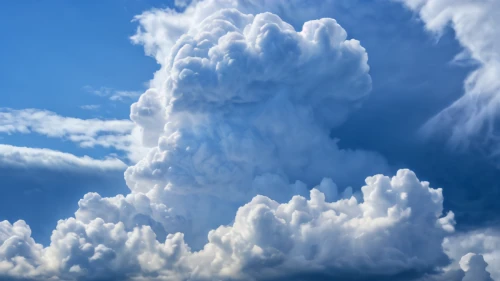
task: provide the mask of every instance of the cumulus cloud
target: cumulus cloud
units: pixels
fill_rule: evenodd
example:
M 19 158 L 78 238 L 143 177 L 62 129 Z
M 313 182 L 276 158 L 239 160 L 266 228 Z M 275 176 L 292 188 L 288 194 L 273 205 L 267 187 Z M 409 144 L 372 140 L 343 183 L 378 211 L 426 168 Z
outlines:
M 488 0 L 475 1 L 471 0 L 448 1 L 436 0 L 399 0 L 406 4 L 409 8 L 417 12 L 428 30 L 437 34 L 442 34 L 448 26 L 453 27 L 457 39 L 464 48 L 464 52 L 457 56 L 457 60 L 470 59 L 476 61 L 480 66 L 467 77 L 464 83 L 464 95 L 428 122 L 424 130 L 427 134 L 445 131 L 454 146 L 465 147 L 481 145 L 481 150 L 485 147 L 488 152 L 497 154 L 499 149 L 498 138 L 498 127 L 500 100 L 500 83 L 497 78 L 500 74 L 500 31 L 494 27 L 500 25 L 500 2 Z
M 131 108 L 131 118 L 140 129 L 143 144 L 152 148 L 142 160 L 127 169 L 125 177 L 131 193 L 108 198 L 91 192 L 80 200 L 74 217 L 59 221 L 48 246 L 44 247 L 32 240 L 30 228 L 23 221 L 0 223 L 0 275 L 7 278 L 15 277 L 40 280 L 243 280 L 335 278 L 339 280 L 368 280 L 385 279 L 416 280 L 443 273 L 443 267 L 471 252 L 483 254 L 485 261 L 491 264 L 486 249 L 453 254 L 441 242 L 455 230 L 453 212 L 444 213 L 442 190 L 432 188 L 409 170 L 401 170 L 392 178 L 378 173 L 390 173 L 391 169 L 381 155 L 370 151 L 340 149 L 329 131 L 344 122 L 353 111 L 359 110 L 371 88 L 367 53 L 357 40 L 347 38 L 347 33 L 334 19 L 326 18 L 305 22 L 299 31 L 273 13 L 249 14 L 221 7 L 235 7 L 247 12 L 252 9 L 279 9 L 286 1 L 207 1 L 193 1 L 183 13 L 167 10 L 156 10 L 145 13 L 137 18 L 141 26 L 133 40 L 144 45 L 146 52 L 156 58 L 161 67 L 151 82 L 151 86 Z M 481 265 L 476 258 L 468 263 L 468 274 L 480 274 Z M 353 189 L 360 179 L 372 174 L 361 189 Z M 307 1 L 296 1 L 291 7 L 302 7 Z M 315 8 L 303 10 L 310 17 Z M 78 134 L 63 132 L 62 136 Z
M 452 27 L 460 44 L 464 47 L 464 51 L 456 56 L 455 62 L 470 64 L 472 60 L 480 66 L 470 74 L 464 83 L 464 95 L 427 122 L 421 132 L 426 136 L 445 136 L 454 148 L 470 148 L 482 150 L 494 156 L 500 151 L 498 143 L 497 115 L 499 84 L 496 78 L 499 74 L 500 65 L 498 50 L 500 50 L 497 30 L 489 27 L 498 25 L 500 7 L 498 1 L 484 0 L 479 1 L 467 0 L 454 1 L 426 0 L 397 0 L 418 13 L 428 29 L 438 35 L 443 34 L 448 26 Z M 304 21 L 330 16 L 341 11 L 349 11 L 356 9 L 357 14 L 363 14 L 366 3 L 360 3 L 356 1 L 334 0 L 319 1 L 313 5 L 308 1 L 301 0 L 281 1 L 252 0 L 248 1 L 236 0 L 206 0 L 204 1 L 194 1 L 181 12 L 171 9 L 157 9 L 143 13 L 135 18 L 142 24 L 136 35 L 132 37 L 132 41 L 144 45 L 147 54 L 154 56 L 160 61 L 166 59 L 174 43 L 193 26 L 204 19 L 215 11 L 225 8 L 236 8 L 244 12 L 253 13 L 270 11 L 289 21 L 295 26 L 301 26 Z
M 281 204 L 265 196 L 257 196 L 239 209 L 232 225 L 219 227 L 208 234 L 209 242 L 199 251 L 193 252 L 186 243 L 181 233 L 167 235 L 164 243 L 157 242 L 155 233 L 150 226 L 136 226 L 129 230 L 119 218 L 109 219 L 115 215 L 103 206 L 92 205 L 91 201 L 103 200 L 96 195 L 89 194 L 80 203 L 80 211 L 87 209 L 100 212 L 100 217 L 86 218 L 84 213 L 77 213 L 76 217 L 60 221 L 51 238 L 51 243 L 46 249 L 32 240 L 29 227 L 22 221 L 11 224 L 5 221 L 0 224 L 0 261 L 3 275 L 44 280 L 57 276 L 63 280 L 73 280 L 83 276 L 87 279 L 111 278 L 159 280 L 260 280 L 268 278 L 289 277 L 297 273 L 318 274 L 327 273 L 329 277 L 389 277 L 409 271 L 422 273 L 429 272 L 446 263 L 447 259 L 441 247 L 441 241 L 449 233 L 454 231 L 453 213 L 443 216 L 443 199 L 441 189 L 432 189 L 427 182 L 420 182 L 412 171 L 401 170 L 392 178 L 379 175 L 367 178 L 360 201 L 347 192 L 342 195 L 335 188 L 324 183 L 311 190 L 309 197 L 295 196 L 289 202 Z M 108 203 L 117 205 L 129 214 L 124 221 L 134 217 L 132 207 L 126 203 L 130 196 L 110 199 Z M 147 209 L 149 205 L 144 196 L 135 200 L 142 201 L 141 205 Z M 319 190 L 326 190 L 329 196 Z
M 470 274 L 471 276 L 477 272 L 485 271 L 484 270 L 483 264 L 486 268 L 487 273 L 481 273 L 485 276 L 488 276 L 488 272 L 494 280 L 500 280 L 500 232 L 495 229 L 481 229 L 479 230 L 463 233 L 448 237 L 444 240 L 443 245 L 446 253 L 453 260 L 452 268 L 462 268 L 466 273 L 470 265 L 468 265 L 470 258 L 474 255 L 481 255 L 474 258 L 475 268 Z
M 211 263 L 205 270 L 200 269 L 200 276 L 206 271 L 215 271 L 229 279 L 261 280 L 270 277 L 292 277 L 298 273 L 322 274 L 332 278 L 366 278 L 378 276 L 390 277 L 407 271 L 428 272 L 447 261 L 440 245 L 443 237 L 454 230 L 453 214 L 442 217 L 442 190 L 429 188 L 428 183 L 420 182 L 413 173 L 407 170 L 400 170 L 393 179 L 379 175 L 366 179 L 366 186 L 362 187 L 362 202 L 350 197 L 331 202 L 326 200 L 325 194 L 317 189 L 311 190 L 309 199 L 299 196 L 293 197 L 288 203 L 280 204 L 266 197 L 257 196 L 249 203 L 238 210 L 232 227 L 223 226 L 209 233 L 209 242 L 201 252 L 195 254 L 195 263 Z M 205 278 L 210 279 L 210 272 Z M 420 234 L 426 232 L 426 237 Z
M 192 218 L 202 233 L 220 224 L 229 222 L 227 207 L 215 208 L 207 206 L 226 206 L 234 210 L 257 193 L 286 200 L 295 194 L 307 193 L 306 185 L 313 185 L 326 175 L 342 186 L 356 184 L 367 175 L 390 170 L 384 158 L 374 152 L 339 149 L 336 142 L 329 135 L 330 129 L 344 122 L 350 112 L 357 109 L 370 90 L 371 82 L 365 49 L 355 40 L 347 40 L 346 31 L 331 18 L 306 22 L 300 32 L 273 14 L 265 13 L 254 16 L 233 10 L 221 10 L 191 29 L 175 43 L 168 58 L 157 58 L 162 66 L 152 83 L 152 87 L 131 107 L 131 117 L 142 129 L 144 142 L 148 145 L 156 145 L 145 158 L 126 172 L 127 185 L 135 192 L 147 193 L 155 201 L 177 205 L 181 202 L 192 202 L 188 206 L 198 205 L 198 201 L 211 202 L 201 204 L 199 213 L 178 205 L 181 214 Z M 220 200 L 231 202 L 221 205 Z M 295 183 L 292 189 L 288 183 Z M 208 223 L 209 227 L 200 227 Z M 202 200 L 200 194 L 207 198 Z
M 293 25 L 300 27 L 305 21 L 318 19 L 329 16 L 328 12 L 336 8 L 352 6 L 352 1 L 344 0 L 327 0 L 315 2 L 314 4 L 306 0 L 295 0 L 291 1 L 281 0 L 272 1 L 260 0 L 215 0 L 193 1 L 180 0 L 175 2 L 179 7 L 185 7 L 181 12 L 171 8 L 161 9 L 153 9 L 145 12 L 135 17 L 135 20 L 140 23 L 136 34 L 130 38 L 134 43 L 143 45 L 147 54 L 156 57 L 159 62 L 168 57 L 171 48 L 179 38 L 191 28 L 221 9 L 234 8 L 245 13 L 250 13 L 255 14 L 265 12 L 270 12 L 278 15 Z
M 89 119 L 82 119 L 62 116 L 50 111 L 34 109 L 27 109 L 17 110 L 8 108 L 0 109 L 0 133 L 7 134 L 19 133 L 24 134 L 37 133 L 52 138 L 60 138 L 74 142 L 85 148 L 100 146 L 108 148 L 114 148 L 126 152 L 128 156 L 132 161 L 140 159 L 144 153 L 144 149 L 142 149 L 139 134 L 139 129 L 135 127 L 134 123 L 129 120 L 111 120 Z

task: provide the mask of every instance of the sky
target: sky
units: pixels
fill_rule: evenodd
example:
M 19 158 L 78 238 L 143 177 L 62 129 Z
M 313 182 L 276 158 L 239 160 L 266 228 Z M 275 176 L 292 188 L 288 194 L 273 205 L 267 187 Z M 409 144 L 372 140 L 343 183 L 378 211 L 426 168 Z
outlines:
M 0 211 L 0 280 L 303 280 L 500 281 L 500 186 L 499 155 L 500 33 L 493 27 L 500 24 L 500 2 L 489 0 L 288 0 L 184 0 L 34 1 L 8 1 L 0 3 L 0 22 L 4 29 L 0 52 Z

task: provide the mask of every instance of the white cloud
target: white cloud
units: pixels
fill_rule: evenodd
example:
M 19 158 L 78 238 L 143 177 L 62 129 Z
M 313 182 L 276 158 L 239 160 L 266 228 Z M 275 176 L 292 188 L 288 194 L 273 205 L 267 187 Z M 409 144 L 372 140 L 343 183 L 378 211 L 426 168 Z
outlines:
M 365 49 L 355 40 L 346 40 L 347 34 L 332 18 L 306 22 L 300 32 L 273 14 L 246 15 L 234 10 L 224 10 L 206 19 L 186 33 L 174 46 L 168 58 L 158 61 L 162 66 L 150 88 L 131 108 L 131 117 L 142 129 L 144 143 L 156 146 L 145 158 L 125 172 L 127 183 L 131 191 L 145 193 L 154 201 L 176 206 L 175 210 L 199 229 L 185 234 L 189 242 L 194 236 L 203 238 L 195 245 L 200 245 L 207 230 L 230 221 L 229 214 L 257 193 L 286 200 L 295 194 L 307 193 L 304 183 L 311 185 L 328 176 L 341 186 L 357 183 L 367 175 L 390 170 L 384 158 L 376 153 L 359 150 L 341 150 L 329 135 L 330 129 L 344 122 L 351 111 L 356 110 L 370 91 L 371 82 Z M 206 201 L 199 209 L 185 206 L 199 205 L 197 201 Z M 289 188 L 289 182 L 296 183 L 293 188 Z M 214 209 L 207 206 L 225 206 Z
M 458 255 L 441 246 L 443 239 L 454 231 L 453 213 L 443 214 L 443 192 L 417 179 L 413 172 L 403 169 L 391 178 L 380 175 L 368 178 L 360 193 L 345 187 L 368 175 L 390 170 L 384 158 L 377 153 L 361 150 L 342 150 L 329 135 L 330 129 L 343 123 L 353 110 L 357 110 L 371 89 L 367 53 L 357 40 L 347 40 L 346 31 L 333 20 L 327 18 L 306 22 L 300 32 L 272 13 L 244 14 L 232 9 L 210 14 L 222 7 L 237 7 L 245 10 L 281 7 L 286 1 L 256 1 L 209 0 L 190 4 L 184 13 L 154 10 L 136 18 L 142 26 L 133 40 L 144 45 L 147 53 L 154 55 L 161 67 L 151 82 L 151 88 L 131 107 L 131 118 L 140 128 L 144 144 L 153 147 L 146 157 L 128 169 L 125 175 L 131 194 L 106 198 L 94 193 L 87 194 L 80 202 L 75 217 L 60 221 L 51 238 L 51 244 L 44 248 L 30 239 L 30 230 L 24 222 L 0 223 L 0 273 L 7 277 L 73 280 L 111 279 L 130 280 L 255 280 L 299 277 L 303 274 L 340 278 L 390 278 L 407 274 L 415 278 L 439 273 L 450 257 L 459 259 L 469 252 L 480 254 L 491 264 L 486 247 Z M 304 14 L 311 15 L 316 6 Z
M 60 170 L 96 169 L 101 170 L 123 170 L 128 166 L 119 159 L 111 158 L 100 160 L 89 157 L 88 156 L 78 157 L 72 154 L 47 149 L 43 149 L 13 146 L 0 144 L 0 166 L 6 167 L 27 168 L 32 168 L 36 167 L 41 168 L 45 167 Z
M 444 129 L 450 138 L 452 144 L 459 147 L 467 147 L 471 145 L 476 145 L 479 141 L 483 147 L 488 147 L 489 152 L 498 153 L 500 147 L 498 141 L 499 134 L 498 129 L 500 102 L 500 51 L 500 30 L 494 26 L 500 26 L 500 2 L 491 0 L 398 0 L 403 2 L 411 9 L 418 13 L 428 30 L 437 34 L 442 34 L 448 26 L 453 27 L 457 39 L 464 48 L 464 52 L 456 58 L 469 57 L 479 63 L 479 67 L 468 76 L 464 83 L 465 92 L 464 96 L 455 102 L 428 122 L 425 129 L 427 133 L 441 133 Z
M 9 134 L 19 133 L 23 134 L 36 133 L 52 138 L 60 138 L 74 142 L 82 147 L 89 148 L 97 146 L 112 148 L 126 152 L 128 156 L 132 161 L 137 160 L 144 154 L 140 140 L 139 133 L 133 122 L 129 120 L 112 120 L 90 119 L 82 119 L 57 115 L 56 113 L 44 110 L 32 109 L 27 109 L 17 110 L 6 108 L 0 109 L 0 133 Z
M 407 170 L 401 170 L 395 177 L 391 178 L 379 175 L 366 179 L 367 185 L 362 188 L 363 199 L 360 203 L 353 197 L 331 202 L 325 200 L 325 195 L 316 189 L 311 190 L 309 200 L 299 196 L 294 197 L 289 203 L 281 204 L 261 196 L 256 197 L 249 203 L 239 209 L 232 226 L 222 226 L 209 234 L 209 242 L 201 252 L 195 254 L 194 264 L 208 264 L 199 270 L 199 274 L 207 279 L 213 279 L 213 274 L 221 275 L 228 279 L 260 280 L 270 276 L 279 277 L 290 277 L 296 274 L 322 274 L 332 278 L 368 278 L 372 276 L 391 276 L 408 271 L 427 272 L 447 261 L 440 245 L 444 236 L 453 231 L 453 213 L 442 218 L 442 195 L 440 189 L 430 189 L 427 182 L 419 182 L 413 173 Z
M 440 244 L 444 236 L 453 231 L 453 213 L 442 217 L 442 194 L 440 189 L 433 189 L 425 182 L 419 182 L 415 175 L 407 170 L 401 170 L 393 179 L 379 175 L 366 179 L 361 203 L 354 197 L 331 197 L 332 201 L 326 201 L 325 194 L 317 189 L 311 189 L 309 200 L 297 195 L 287 203 L 280 204 L 267 197 L 257 196 L 249 203 L 239 209 L 231 226 L 222 226 L 209 233 L 209 241 L 200 252 L 192 252 L 180 233 L 168 235 L 164 243 L 159 243 L 150 226 L 136 226 L 130 229 L 122 221 L 111 222 L 108 216 L 115 216 L 102 205 L 92 205 L 92 211 L 102 213 L 91 219 L 78 217 L 60 221 L 51 238 L 51 244 L 44 248 L 34 242 L 25 223 L 20 220 L 13 225 L 6 222 L 0 223 L 0 267 L 3 273 L 12 276 L 47 280 L 52 276 L 70 280 L 83 276 L 87 279 L 102 278 L 153 280 L 256 280 L 272 277 L 290 277 L 297 273 L 317 274 L 326 272 L 330 277 L 355 276 L 359 277 L 382 276 L 388 277 L 411 270 L 421 273 L 433 271 L 437 266 L 447 262 Z M 134 213 L 128 204 L 119 203 L 124 197 L 110 199 L 133 219 Z M 102 200 L 90 193 L 80 205 L 80 210 L 93 199 Z M 135 198 L 147 209 L 146 195 L 143 199 Z
M 142 92 L 138 91 L 133 91 L 117 90 L 112 88 L 104 87 L 103 87 L 96 89 L 90 86 L 85 86 L 83 90 L 101 97 L 106 97 L 110 99 L 112 101 L 124 101 L 128 99 L 133 100 L 137 98 L 141 95 Z
M 443 246 L 447 254 L 453 261 L 451 268 L 460 268 L 467 270 L 466 260 L 462 260 L 462 257 L 469 255 L 465 258 L 470 258 L 471 253 L 482 255 L 482 256 L 487 264 L 486 270 L 490 273 L 493 280 L 500 280 L 500 232 L 495 229 L 482 229 L 478 230 L 459 234 L 446 238 L 443 243 Z M 478 261 L 476 262 L 480 263 L 482 262 Z
M 93 104 L 91 105 L 83 105 L 79 107 L 83 109 L 86 110 L 96 110 L 100 108 L 100 105 Z

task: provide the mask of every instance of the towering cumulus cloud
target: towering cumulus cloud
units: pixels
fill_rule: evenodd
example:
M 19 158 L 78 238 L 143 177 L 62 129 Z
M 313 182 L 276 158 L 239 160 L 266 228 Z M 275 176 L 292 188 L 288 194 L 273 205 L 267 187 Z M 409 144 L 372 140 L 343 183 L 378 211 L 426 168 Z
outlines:
M 187 219 L 191 226 L 199 229 L 190 229 L 189 233 L 205 233 L 209 229 L 230 221 L 229 214 L 256 194 L 266 195 L 283 202 L 295 194 L 307 194 L 306 185 L 311 186 L 326 176 L 332 177 L 335 182 L 342 185 L 352 184 L 367 175 L 387 171 L 385 161 L 377 154 L 369 152 L 340 150 L 335 141 L 330 138 L 328 130 L 344 121 L 349 112 L 357 107 L 370 90 L 371 80 L 368 74 L 367 55 L 357 40 L 346 40 L 346 32 L 332 19 L 324 19 L 305 23 L 301 32 L 296 31 L 274 14 L 245 15 L 235 10 L 223 10 L 208 18 L 182 36 L 172 48 L 169 56 L 159 61 L 163 66 L 152 86 L 132 107 L 131 118 L 143 128 L 144 141 L 156 146 L 148 156 L 126 172 L 127 185 L 136 193 L 147 193 L 151 200 L 175 207 L 175 215 Z
M 143 143 L 152 148 L 147 156 L 126 171 L 125 176 L 131 194 L 105 198 L 96 193 L 89 193 L 80 200 L 74 217 L 59 221 L 46 248 L 31 239 L 31 229 L 23 222 L 0 222 L 0 276 L 6 279 L 49 280 L 313 280 L 332 277 L 336 280 L 411 280 L 439 273 L 450 261 L 441 243 L 454 229 L 453 212 L 443 213 L 443 192 L 422 182 L 410 170 L 400 170 L 393 178 L 379 175 L 367 178 L 361 190 L 350 188 L 367 176 L 390 171 L 384 159 L 377 153 L 359 150 L 341 150 L 329 130 L 345 121 L 351 111 L 358 109 L 371 88 L 367 54 L 357 40 L 348 40 L 345 30 L 332 19 L 307 21 L 300 32 L 272 13 L 249 15 L 233 9 L 223 9 L 178 32 L 183 34 L 174 42 L 142 32 L 138 36 L 161 65 L 149 88 L 131 108 L 131 119 L 142 128 Z M 479 261 L 469 259 L 470 275 L 482 269 Z

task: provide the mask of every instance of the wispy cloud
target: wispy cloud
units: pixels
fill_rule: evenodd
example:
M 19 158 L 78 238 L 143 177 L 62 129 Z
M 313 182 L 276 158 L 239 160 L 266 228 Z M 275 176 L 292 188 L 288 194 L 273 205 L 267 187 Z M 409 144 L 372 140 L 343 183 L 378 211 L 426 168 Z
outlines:
M 139 133 L 134 133 L 135 124 L 129 120 L 120 120 L 112 119 L 108 120 L 96 119 L 82 119 L 71 117 L 64 117 L 50 111 L 35 109 L 28 109 L 16 110 L 8 108 L 0 108 L 0 133 L 8 134 L 19 133 L 24 134 L 37 133 L 52 138 L 60 138 L 71 141 L 82 147 L 88 148 L 98 146 L 109 148 L 113 148 L 127 153 L 129 159 L 137 159 L 136 153 L 142 148 Z
M 26 167 L 30 168 L 35 167 L 47 167 L 51 169 L 66 170 L 97 169 L 98 170 L 123 170 L 128 166 L 123 162 L 117 158 L 95 159 L 87 156 L 79 157 L 72 154 L 62 152 L 48 149 L 33 148 L 27 147 L 20 147 L 0 144 L 0 166 L 17 167 Z
M 141 91 L 135 91 L 117 90 L 112 88 L 106 87 L 94 88 L 88 85 L 83 88 L 83 89 L 88 92 L 95 95 L 102 97 L 105 97 L 112 101 L 120 101 L 131 100 L 137 98 L 141 95 Z
M 94 104 L 90 104 L 92 105 L 84 105 L 80 106 L 81 109 L 88 110 L 96 110 L 100 108 L 100 105 Z

